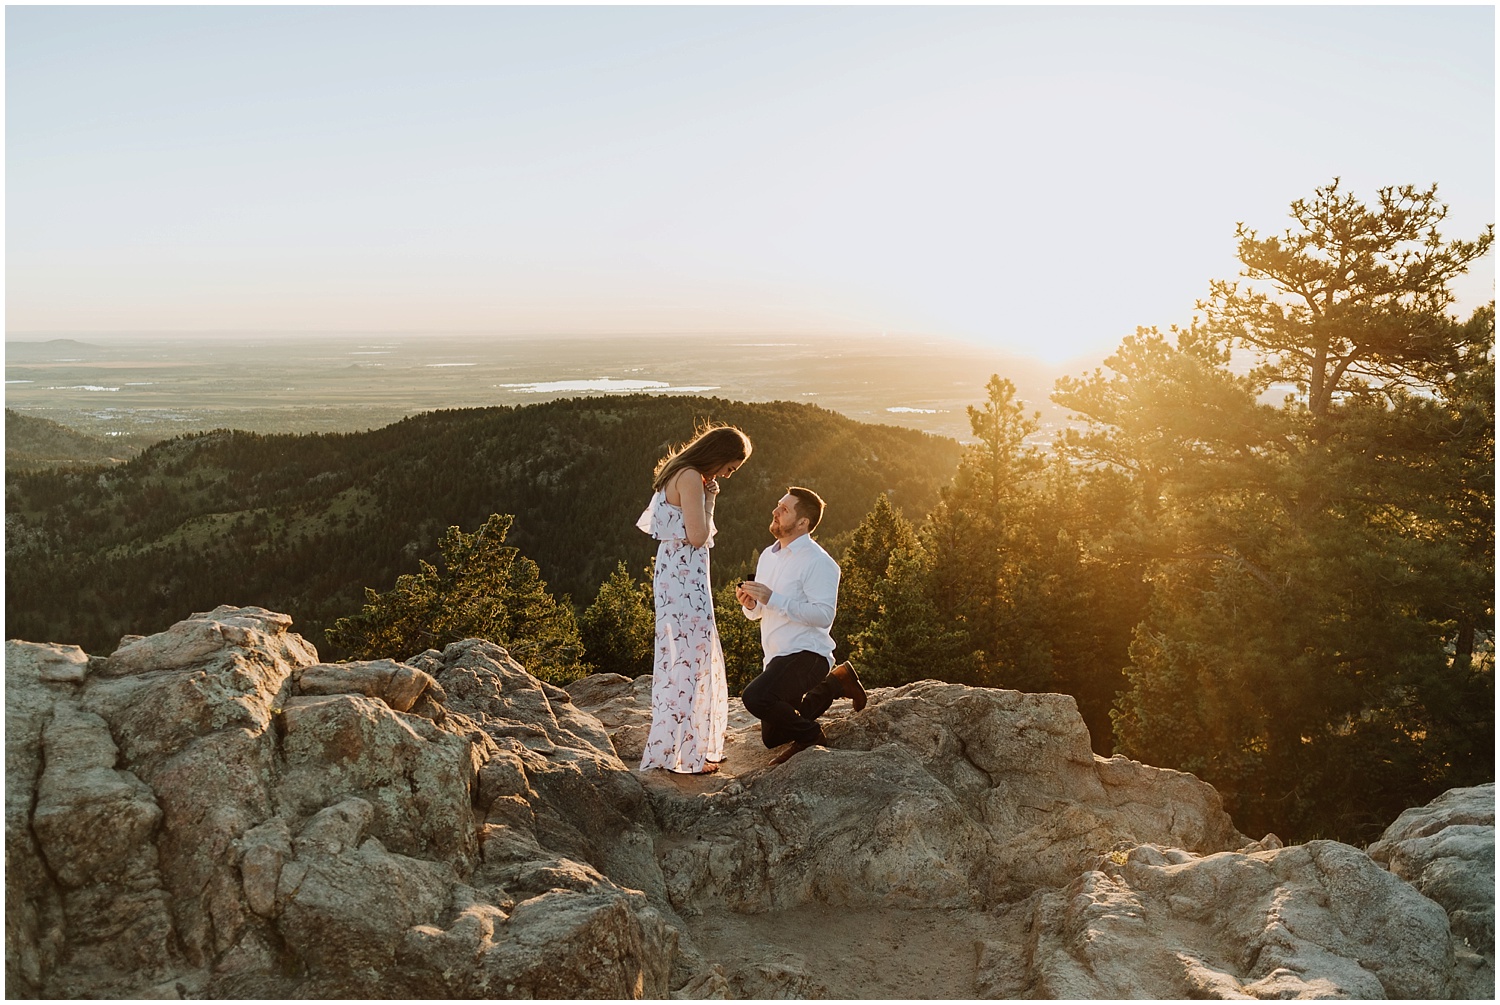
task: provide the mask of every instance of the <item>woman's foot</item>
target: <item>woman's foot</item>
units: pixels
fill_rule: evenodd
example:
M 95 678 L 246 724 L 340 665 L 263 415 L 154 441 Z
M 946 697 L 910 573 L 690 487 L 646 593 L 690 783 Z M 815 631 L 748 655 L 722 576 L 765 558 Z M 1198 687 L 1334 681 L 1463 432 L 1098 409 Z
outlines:
M 720 770 L 720 762 L 705 762 L 704 768 L 699 771 L 677 771 L 672 769 L 668 769 L 671 773 L 687 775 L 691 776 L 696 775 L 706 775 L 715 773 Z

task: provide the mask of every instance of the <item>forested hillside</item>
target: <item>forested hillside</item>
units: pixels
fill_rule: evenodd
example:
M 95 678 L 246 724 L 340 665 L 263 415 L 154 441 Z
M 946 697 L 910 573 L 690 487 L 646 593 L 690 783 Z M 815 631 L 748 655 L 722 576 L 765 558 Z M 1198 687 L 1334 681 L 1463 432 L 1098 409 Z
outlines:
M 109 462 L 134 455 L 146 444 L 138 437 L 105 438 L 84 433 L 51 420 L 5 409 L 6 471 L 27 471 L 59 466 Z
M 335 618 L 359 611 L 365 586 L 383 590 L 438 552 L 439 539 L 451 524 L 472 532 L 494 512 L 515 515 L 507 541 L 537 563 L 551 589 L 586 605 L 619 561 L 638 574 L 654 553 L 654 543 L 633 526 L 649 499 L 652 467 L 669 446 L 689 439 L 698 420 L 739 424 L 755 441 L 754 456 L 724 487 L 716 517 L 720 529 L 714 559 L 721 576 L 738 570 L 767 542 L 769 514 L 788 483 L 812 486 L 830 502 L 819 536 L 827 541 L 852 528 L 882 492 L 915 516 L 929 509 L 954 470 L 961 448 L 952 441 L 893 427 L 861 424 L 815 406 L 790 403 L 746 404 L 714 399 L 640 396 L 562 400 L 533 406 L 432 412 L 363 434 L 269 435 L 222 431 L 162 442 L 125 465 L 107 471 L 34 473 L 7 478 L 7 625 L 10 636 L 71 642 L 107 652 L 125 631 L 157 630 L 190 613 L 226 602 L 292 612 L 301 630 L 334 657 L 323 632 Z
M 1242 282 L 1214 282 L 1195 325 L 1168 333 L 1142 328 L 1094 373 L 1060 381 L 1053 397 L 1083 420 L 1043 456 L 1026 443 L 1035 423 L 1007 380 L 992 379 L 987 401 L 969 412 L 976 441 L 927 520 L 912 526 L 884 507 L 870 513 L 845 554 L 840 616 L 857 664 L 874 684 L 895 684 L 920 676 L 1075 695 L 1094 735 L 1135 759 L 1194 772 L 1215 786 L 1246 833 L 1370 840 L 1405 807 L 1494 777 L 1494 304 L 1457 316 L 1449 282 L 1491 249 L 1491 227 L 1472 240 L 1446 240 L 1438 231 L 1447 211 L 1431 189 L 1383 188 L 1369 205 L 1335 183 L 1292 205 L 1293 227 L 1269 238 L 1238 227 Z M 1232 364 L 1235 349 L 1260 363 L 1248 373 Z

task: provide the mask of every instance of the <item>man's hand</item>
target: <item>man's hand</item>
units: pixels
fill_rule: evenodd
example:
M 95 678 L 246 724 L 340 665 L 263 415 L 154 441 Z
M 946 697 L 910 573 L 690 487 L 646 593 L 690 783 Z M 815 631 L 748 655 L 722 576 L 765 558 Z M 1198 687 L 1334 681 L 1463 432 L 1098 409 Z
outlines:
M 769 600 L 773 590 L 764 584 L 751 581 L 747 581 L 740 584 L 736 589 L 736 597 L 743 607 L 751 609 Z

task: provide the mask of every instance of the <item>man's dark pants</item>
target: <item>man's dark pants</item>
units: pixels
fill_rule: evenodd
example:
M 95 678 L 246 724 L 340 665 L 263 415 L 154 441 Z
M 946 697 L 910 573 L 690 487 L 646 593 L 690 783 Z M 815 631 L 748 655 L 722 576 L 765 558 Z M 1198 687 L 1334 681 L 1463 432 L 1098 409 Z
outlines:
M 842 683 L 830 674 L 830 658 L 817 652 L 802 651 L 772 658 L 762 673 L 743 690 L 742 699 L 746 710 L 761 720 L 763 744 L 770 749 L 792 741 L 814 744 L 824 743 L 823 732 L 816 721 L 844 691 Z

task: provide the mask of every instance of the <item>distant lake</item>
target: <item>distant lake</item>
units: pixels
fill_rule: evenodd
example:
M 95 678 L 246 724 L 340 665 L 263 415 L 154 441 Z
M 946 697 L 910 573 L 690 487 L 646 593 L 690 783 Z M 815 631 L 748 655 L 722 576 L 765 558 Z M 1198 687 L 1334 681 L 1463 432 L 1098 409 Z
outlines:
M 524 393 L 558 395 L 571 392 L 580 393 L 624 393 L 647 392 L 702 393 L 718 390 L 718 385 L 674 386 L 661 381 L 631 380 L 602 377 L 588 380 L 568 380 L 519 384 L 503 384 L 495 386 L 504 389 L 511 389 Z

